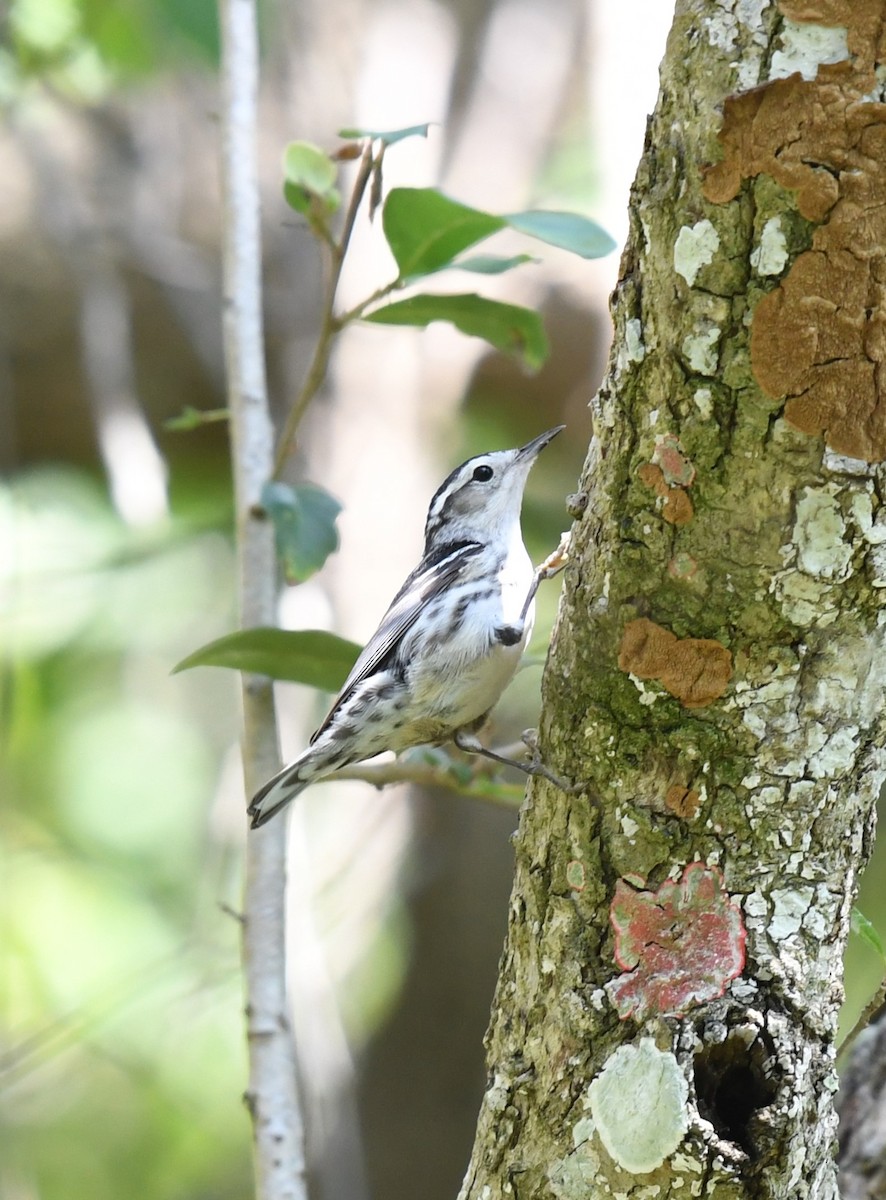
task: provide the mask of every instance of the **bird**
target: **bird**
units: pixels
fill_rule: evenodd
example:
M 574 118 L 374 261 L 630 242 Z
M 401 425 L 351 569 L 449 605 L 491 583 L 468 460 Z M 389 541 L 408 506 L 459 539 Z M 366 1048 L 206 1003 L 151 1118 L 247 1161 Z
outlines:
M 435 492 L 427 512 L 422 559 L 403 583 L 306 749 L 262 786 L 247 807 L 253 830 L 265 824 L 305 788 L 347 766 L 389 751 L 399 752 L 419 744 L 441 745 L 451 740 L 459 747 L 555 780 L 537 758 L 529 764 L 509 760 L 484 747 L 476 735 L 515 672 L 533 627 L 535 594 L 541 580 L 558 572 L 566 556 L 554 554 L 536 572 L 523 542 L 520 519 L 525 484 L 539 453 L 566 427 L 559 424 L 518 448 L 477 454 L 454 469 Z

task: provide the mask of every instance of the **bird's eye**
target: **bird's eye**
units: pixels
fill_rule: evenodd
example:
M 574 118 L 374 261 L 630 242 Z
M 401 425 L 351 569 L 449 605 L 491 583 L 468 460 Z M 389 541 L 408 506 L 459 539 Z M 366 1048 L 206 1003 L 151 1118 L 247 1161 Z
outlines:
M 489 465 L 483 464 L 475 468 L 472 477 L 473 480 L 484 482 L 490 480 L 494 474 L 493 469 Z

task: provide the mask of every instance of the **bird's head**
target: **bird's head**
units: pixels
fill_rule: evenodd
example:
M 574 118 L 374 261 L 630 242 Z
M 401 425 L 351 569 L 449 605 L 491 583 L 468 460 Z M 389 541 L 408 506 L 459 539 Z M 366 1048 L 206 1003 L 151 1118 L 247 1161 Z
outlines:
M 565 426 L 561 425 L 551 429 L 519 448 L 485 453 L 471 458 L 452 471 L 437 490 L 430 504 L 425 530 L 425 555 L 438 546 L 453 542 L 474 541 L 485 543 L 507 538 L 514 526 L 519 524 L 523 493 L 530 469 L 539 453 Z

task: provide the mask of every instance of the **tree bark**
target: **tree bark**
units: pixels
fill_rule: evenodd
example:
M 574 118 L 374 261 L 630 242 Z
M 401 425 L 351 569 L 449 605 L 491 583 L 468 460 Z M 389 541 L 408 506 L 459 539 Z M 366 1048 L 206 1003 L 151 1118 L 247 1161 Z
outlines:
M 843 1071 L 838 1101 L 841 1127 L 839 1162 L 840 1172 L 840 1189 L 842 1200 L 876 1200 L 886 1196 L 886 1009 L 881 1008 L 877 1018 L 861 1034 Z
M 574 796 L 533 780 L 521 818 L 508 933 L 487 1041 L 489 1078 L 463 1198 L 514 1197 L 836 1197 L 834 1036 L 852 899 L 872 838 L 875 801 L 885 776 L 883 678 L 886 510 L 881 507 L 886 440 L 883 317 L 886 106 L 874 100 L 884 2 L 761 3 L 679 0 L 631 205 L 631 230 L 613 303 L 615 335 L 608 376 L 595 403 L 595 432 L 574 510 L 573 555 L 545 677 L 542 747 L 551 768 L 582 786 Z

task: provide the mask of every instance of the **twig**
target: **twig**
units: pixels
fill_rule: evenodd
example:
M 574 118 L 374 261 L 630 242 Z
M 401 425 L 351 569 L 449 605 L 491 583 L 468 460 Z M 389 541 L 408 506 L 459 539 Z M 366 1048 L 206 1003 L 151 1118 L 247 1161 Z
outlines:
M 872 997 L 859 1016 L 854 1026 L 846 1035 L 837 1048 L 837 1055 L 845 1062 L 845 1056 L 858 1037 L 873 1020 L 886 1002 L 886 978 L 878 986 Z
M 298 428 L 307 408 L 321 386 L 326 376 L 334 338 L 344 323 L 334 316 L 334 304 L 345 256 L 365 189 L 378 164 L 369 140 L 364 149 L 340 236 L 337 242 L 330 241 L 331 263 L 319 334 L 313 357 L 302 387 L 289 412 L 280 438 L 274 463 L 273 478 L 278 477 L 290 453 Z
M 222 41 L 222 171 L 224 218 L 224 329 L 235 490 L 241 626 L 273 625 L 275 616 L 275 560 L 271 525 L 256 515 L 262 487 L 271 472 L 273 437 L 267 402 L 261 310 L 259 197 L 255 163 L 258 62 L 256 0 L 219 0 Z M 247 1101 L 253 1122 L 257 1200 L 306 1200 L 304 1132 L 297 1085 L 297 1064 L 288 1011 L 285 976 L 285 823 L 275 822 L 247 836 L 242 948 L 245 978 L 249 1074 Z M 277 768 L 279 760 L 272 682 L 263 676 L 242 676 L 244 776 L 249 795 Z
M 407 783 L 424 787 L 438 787 L 509 810 L 516 810 L 524 800 L 524 786 L 496 783 L 487 790 L 477 787 L 478 782 L 490 774 L 489 765 L 470 768 L 470 774 L 465 779 L 452 765 L 406 760 L 381 763 L 367 763 L 339 769 L 329 780 L 359 780 L 380 788 L 390 784 Z M 525 746 L 520 742 L 520 749 L 525 750 Z

